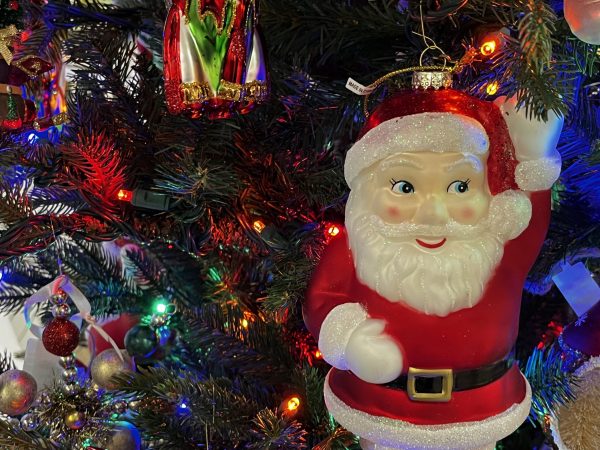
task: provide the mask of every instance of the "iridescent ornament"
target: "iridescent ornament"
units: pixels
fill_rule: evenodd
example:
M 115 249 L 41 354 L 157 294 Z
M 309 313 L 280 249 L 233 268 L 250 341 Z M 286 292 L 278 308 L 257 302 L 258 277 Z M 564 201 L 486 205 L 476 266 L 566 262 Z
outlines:
M 43 332 L 42 341 L 44 346 L 47 351 L 55 355 L 65 357 L 71 355 L 78 345 L 79 341 L 79 330 L 75 324 L 69 320 L 62 318 L 54 318 L 46 327 Z
M 50 298 L 50 301 L 55 305 L 65 304 L 68 300 L 68 295 L 64 290 L 60 289 L 59 290 L 59 291 Z
M 36 399 L 36 404 L 42 406 L 49 406 L 53 403 L 52 402 L 51 398 L 48 392 L 44 390 L 44 391 L 39 392 L 39 393 Z
M 71 396 L 74 395 L 80 391 L 80 387 L 77 384 L 73 383 L 68 383 L 70 384 L 66 384 L 61 387 L 62 391 L 67 395 Z
M 96 385 L 92 386 L 91 386 L 86 389 L 85 394 L 86 398 L 93 400 L 98 399 L 100 396 L 100 387 Z
M 159 339 L 155 331 L 148 326 L 142 325 L 136 325 L 128 331 L 125 337 L 125 346 L 129 355 L 146 358 L 152 356 L 157 350 L 159 343 Z
M 75 358 L 71 355 L 67 355 L 69 356 L 60 357 L 59 360 L 59 364 L 62 368 L 66 369 L 68 368 L 75 367 L 76 362 Z
M 65 303 L 60 303 L 62 304 L 53 305 L 52 310 L 53 317 L 58 318 L 68 318 L 71 312 L 71 309 L 69 305 Z
M 64 369 L 61 375 L 62 378 L 65 383 L 73 383 L 77 381 L 78 376 L 78 372 L 76 368 L 74 367 L 70 367 Z
M 21 418 L 20 423 L 21 429 L 27 432 L 29 432 L 33 431 L 37 429 L 39 425 L 39 417 L 35 414 L 33 414 L 29 413 L 31 414 L 26 414 Z
M 72 430 L 77 430 L 82 429 L 86 422 L 86 416 L 84 412 L 73 410 L 65 415 L 64 422 L 67 427 Z
M 27 372 L 21 370 L 13 369 L 0 374 L 0 412 L 12 416 L 21 415 L 28 411 L 36 397 L 37 391 L 37 384 L 34 378 Z
M 120 351 L 123 358 L 122 360 L 116 351 L 111 348 L 97 355 L 92 362 L 90 370 L 92 379 L 94 383 L 103 388 L 110 390 L 116 389 L 119 386 L 111 380 L 115 375 L 126 372 L 131 372 L 135 370 L 134 363 L 125 350 Z
M 269 91 L 268 78 L 262 40 L 257 25 L 257 0 L 174 0 L 166 21 L 164 33 L 164 71 L 167 106 L 172 114 L 186 113 L 195 119 L 205 113 L 212 119 L 229 117 L 236 111 L 246 114 L 256 103 L 266 99 Z

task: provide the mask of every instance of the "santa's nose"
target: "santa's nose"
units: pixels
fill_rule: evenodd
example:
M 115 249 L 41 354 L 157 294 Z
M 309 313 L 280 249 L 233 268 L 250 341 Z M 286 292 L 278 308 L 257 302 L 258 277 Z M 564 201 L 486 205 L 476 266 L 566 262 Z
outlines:
M 428 196 L 421 204 L 418 208 L 414 217 L 414 222 L 419 224 L 430 225 L 442 225 L 447 223 L 449 218 L 446 206 L 440 198 L 434 195 L 432 196 Z

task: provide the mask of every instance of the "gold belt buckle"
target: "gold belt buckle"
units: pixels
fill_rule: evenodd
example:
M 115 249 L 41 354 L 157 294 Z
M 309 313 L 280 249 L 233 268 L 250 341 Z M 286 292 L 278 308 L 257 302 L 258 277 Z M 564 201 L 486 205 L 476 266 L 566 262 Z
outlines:
M 450 401 L 453 387 L 453 374 L 452 369 L 443 369 L 435 370 L 421 369 L 410 367 L 408 372 L 407 381 L 407 392 L 410 399 L 414 401 L 429 402 L 446 402 Z M 438 393 L 421 393 L 416 391 L 416 377 L 423 378 L 431 378 L 442 377 L 442 391 Z

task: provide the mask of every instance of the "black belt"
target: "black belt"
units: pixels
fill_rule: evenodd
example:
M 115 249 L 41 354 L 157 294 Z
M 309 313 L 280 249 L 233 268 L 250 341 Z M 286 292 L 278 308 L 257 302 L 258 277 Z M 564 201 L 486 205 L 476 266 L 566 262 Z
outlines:
M 478 388 L 491 383 L 502 377 L 512 366 L 514 362 L 512 355 L 504 359 L 492 364 L 475 369 L 460 371 L 453 371 L 449 369 L 432 370 L 409 368 L 408 374 L 402 375 L 396 379 L 383 385 L 389 388 L 407 391 L 410 398 L 416 401 L 445 402 L 450 401 L 452 391 L 463 391 Z

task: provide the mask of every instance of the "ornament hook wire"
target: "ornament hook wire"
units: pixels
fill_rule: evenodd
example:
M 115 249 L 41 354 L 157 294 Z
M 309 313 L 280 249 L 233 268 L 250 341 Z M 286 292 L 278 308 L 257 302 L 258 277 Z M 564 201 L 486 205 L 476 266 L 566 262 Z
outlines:
M 456 67 L 448 67 L 448 63 L 451 59 L 450 56 L 445 53 L 443 49 L 438 46 L 433 39 L 427 36 L 425 32 L 422 0 L 419 3 L 420 17 L 421 33 L 414 32 L 416 35 L 421 36 L 426 47 L 421 54 L 419 60 L 419 66 L 415 66 L 396 70 L 384 75 L 368 86 L 369 90 L 364 97 L 363 108 L 363 112 L 366 119 L 370 116 L 368 106 L 370 95 L 385 81 L 396 76 L 410 72 L 421 71 L 442 71 L 453 72 Z M 423 60 L 424 56 L 427 52 L 434 50 L 439 51 L 443 60 L 443 65 L 435 65 L 423 66 Z
M 423 4 L 423 0 L 420 0 L 419 5 L 419 13 L 421 29 L 421 33 L 412 32 L 420 36 L 421 36 L 426 47 L 420 55 L 419 61 L 419 65 L 423 67 L 423 57 L 428 51 L 435 50 L 439 51 L 443 60 L 443 66 L 445 70 L 447 63 L 450 58 L 444 51 L 442 48 L 440 48 L 432 38 L 426 35 L 424 23 Z

